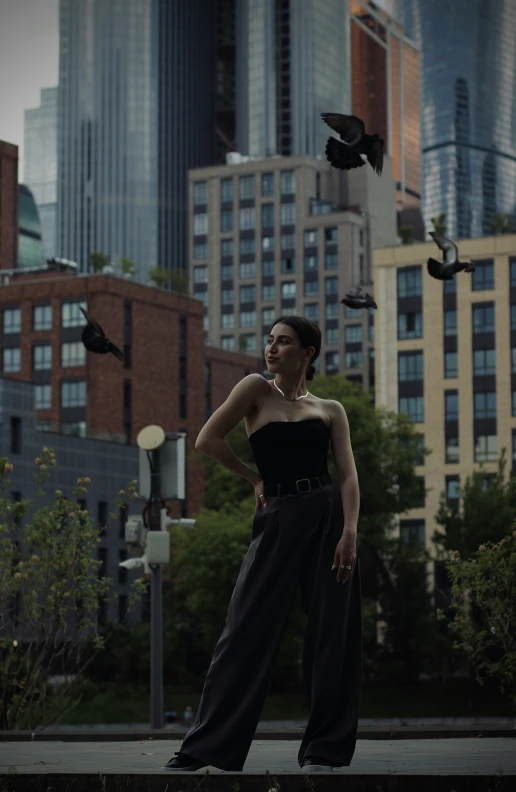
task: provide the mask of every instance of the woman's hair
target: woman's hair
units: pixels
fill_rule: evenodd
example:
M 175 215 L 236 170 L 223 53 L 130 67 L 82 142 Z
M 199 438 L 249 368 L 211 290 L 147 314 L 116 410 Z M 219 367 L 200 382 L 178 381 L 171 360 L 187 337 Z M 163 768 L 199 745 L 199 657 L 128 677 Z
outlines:
M 287 315 L 278 317 L 271 326 L 271 330 L 276 324 L 281 323 L 288 325 L 296 332 L 302 347 L 307 348 L 311 346 L 315 347 L 315 352 L 312 357 L 306 371 L 306 380 L 313 380 L 316 369 L 312 362 L 319 356 L 321 347 L 321 331 L 319 327 L 316 323 L 305 317 L 296 315 Z

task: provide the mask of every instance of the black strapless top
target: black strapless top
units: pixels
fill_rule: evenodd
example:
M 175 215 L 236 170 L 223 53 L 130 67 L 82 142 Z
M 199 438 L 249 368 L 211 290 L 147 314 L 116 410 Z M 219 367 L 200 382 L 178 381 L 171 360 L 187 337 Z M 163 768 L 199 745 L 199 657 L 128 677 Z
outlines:
M 258 470 L 265 482 L 279 482 L 302 478 L 319 476 L 328 473 L 327 464 L 330 436 L 329 427 L 322 418 L 315 417 L 297 421 L 273 421 L 264 425 L 248 437 Z

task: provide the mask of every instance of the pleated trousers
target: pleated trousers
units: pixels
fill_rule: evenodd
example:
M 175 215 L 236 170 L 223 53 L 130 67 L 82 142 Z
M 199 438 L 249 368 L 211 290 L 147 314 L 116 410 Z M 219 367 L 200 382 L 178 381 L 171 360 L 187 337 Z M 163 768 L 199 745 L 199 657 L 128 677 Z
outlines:
M 298 754 L 300 768 L 305 757 L 314 756 L 328 760 L 335 766 L 349 766 L 354 755 L 358 725 L 362 674 L 361 586 L 358 553 L 354 572 L 345 583 L 336 583 L 337 568 L 332 571 L 336 546 L 343 533 L 344 517 L 339 487 L 333 482 L 307 493 L 271 498 L 254 515 L 251 543 L 242 564 L 229 604 L 225 625 L 214 652 L 195 719 L 182 744 L 180 751 L 224 771 L 243 771 L 270 686 L 272 674 L 298 585 L 307 619 L 302 658 L 302 670 L 309 703 L 309 718 Z

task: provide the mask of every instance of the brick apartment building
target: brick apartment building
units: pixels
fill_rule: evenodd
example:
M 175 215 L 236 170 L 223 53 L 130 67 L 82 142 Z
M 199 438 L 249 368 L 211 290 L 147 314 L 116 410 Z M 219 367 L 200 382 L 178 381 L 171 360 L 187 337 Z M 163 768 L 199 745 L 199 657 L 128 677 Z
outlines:
M 167 431 L 187 432 L 186 454 L 193 453 L 196 437 L 208 417 L 226 398 L 233 386 L 248 373 L 261 370 L 261 358 L 206 346 L 203 340 L 203 303 L 186 295 L 136 283 L 111 274 L 79 275 L 73 269 L 53 270 L 51 264 L 48 270 L 0 272 L 2 377 L 34 383 L 36 427 L 73 435 L 135 444 L 138 432 L 149 423 L 159 424 Z M 101 325 L 109 338 L 124 351 L 126 359 L 123 364 L 114 357 L 86 353 L 80 338 L 85 321 L 78 306 L 83 306 Z M 186 487 L 188 499 L 179 506 L 181 514 L 191 513 L 202 506 L 202 466 L 187 461 Z
M 0 140 L 0 269 L 10 269 L 15 267 L 17 263 L 18 239 L 18 147 Z

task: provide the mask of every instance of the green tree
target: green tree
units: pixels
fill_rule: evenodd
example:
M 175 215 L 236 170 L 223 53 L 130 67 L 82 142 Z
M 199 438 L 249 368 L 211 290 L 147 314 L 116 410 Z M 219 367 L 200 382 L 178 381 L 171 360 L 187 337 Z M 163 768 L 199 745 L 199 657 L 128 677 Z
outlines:
M 443 211 L 436 217 L 430 218 L 433 228 L 432 230 L 436 233 L 442 235 L 446 235 L 446 215 Z
M 403 245 L 413 244 L 414 240 L 414 226 L 403 226 L 398 229 L 398 234 L 401 240 Z
M 157 266 L 149 268 L 148 275 L 149 279 L 153 284 L 159 288 L 164 288 L 168 284 L 169 280 L 169 275 L 167 271 Z
M 164 269 L 156 266 L 149 269 L 149 278 L 154 284 L 160 288 L 164 288 L 168 286 L 174 291 L 186 294 L 188 291 L 188 282 L 184 271 L 178 268 Z
M 135 263 L 127 258 L 122 257 L 119 263 L 120 269 L 123 275 L 127 276 L 132 278 L 136 273 L 137 267 Z
M 507 526 L 516 521 L 516 478 L 512 473 L 507 477 L 507 453 L 504 447 L 498 461 L 498 470 L 496 475 L 492 477 L 486 476 L 483 465 L 466 478 L 459 491 L 459 501 L 447 501 L 444 491 L 441 495 L 439 507 L 435 517 L 437 524 L 443 527 L 441 531 L 435 531 L 432 540 L 438 549 L 439 555 L 444 558 L 450 551 L 458 551 L 462 558 L 470 558 L 478 549 L 479 545 L 487 541 L 498 542 L 506 535 Z
M 45 447 L 35 461 L 38 471 L 32 478 L 39 486 L 37 497 L 50 501 L 29 515 L 29 499 L 13 503 L 4 496 L 0 497 L 0 610 L 3 616 L 0 644 L 0 728 L 6 730 L 39 728 L 58 722 L 63 715 L 78 705 L 84 695 L 83 674 L 96 653 L 104 648 L 104 640 L 96 631 L 96 617 L 101 600 L 108 602 L 112 579 L 98 576 L 98 566 L 102 563 L 92 558 L 100 535 L 87 511 L 75 501 L 86 494 L 90 478 L 79 478 L 70 500 L 58 489 L 50 499 L 43 486 L 56 462 L 54 451 Z M 70 667 L 76 669 L 77 677 L 52 690 L 47 680 L 49 675 L 58 673 L 57 666 L 61 673 L 69 674 Z M 0 491 L 7 490 L 13 465 L 4 458 L 0 460 Z M 133 607 L 146 587 L 142 578 L 134 582 L 127 601 Z M 135 481 L 119 494 L 131 498 L 135 497 Z M 84 656 L 85 637 L 93 632 L 93 639 L 89 640 L 89 651 Z M 21 519 L 27 515 L 22 531 Z M 115 591 L 110 599 L 118 599 Z M 117 518 L 116 511 L 109 516 Z
M 109 256 L 100 252 L 92 252 L 89 256 L 89 260 L 90 270 L 94 273 L 101 273 L 103 269 L 109 265 L 110 261 Z
M 513 219 L 509 214 L 497 212 L 490 220 L 490 226 L 494 235 L 498 235 L 512 233 L 515 231 L 515 227 Z
M 482 543 L 469 558 L 462 558 L 458 551 L 453 552 L 447 562 L 447 569 L 452 582 L 453 607 L 455 611 L 453 620 L 449 621 L 447 615 L 439 608 L 437 617 L 447 623 L 450 634 L 454 639 L 453 648 L 462 651 L 468 656 L 478 682 L 483 685 L 488 678 L 495 680 L 501 692 L 507 695 L 516 708 L 516 601 L 515 592 L 516 570 L 516 524 L 513 524 L 511 532 L 498 541 Z

